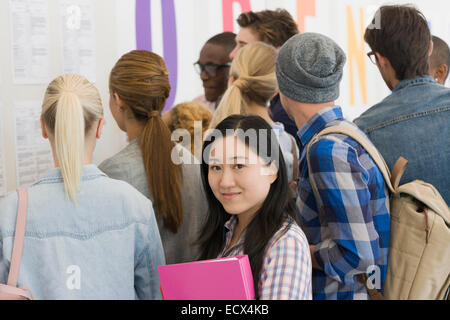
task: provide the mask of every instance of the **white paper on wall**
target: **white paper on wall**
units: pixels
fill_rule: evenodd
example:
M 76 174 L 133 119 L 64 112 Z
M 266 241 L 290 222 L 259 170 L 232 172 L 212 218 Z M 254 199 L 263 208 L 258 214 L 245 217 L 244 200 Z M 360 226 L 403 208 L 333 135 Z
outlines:
M 16 147 L 17 187 L 25 187 L 37 181 L 42 174 L 53 167 L 53 159 L 50 145 L 48 140 L 42 137 L 40 122 L 41 108 L 41 103 L 37 101 L 23 101 L 14 103 L 16 122 Z
M 6 175 L 5 168 L 5 159 L 3 141 L 3 117 L 3 107 L 0 103 L 0 196 L 4 195 L 6 192 L 6 178 L 5 173 Z
M 12 39 L 13 78 L 14 84 L 35 84 L 48 83 L 49 77 L 49 49 L 48 10 L 48 0 L 10 0 L 11 25 Z
M 60 4 L 63 53 L 63 73 L 73 73 L 81 75 L 85 77 L 92 82 L 96 82 L 96 64 L 95 39 L 92 0 L 61 0 Z

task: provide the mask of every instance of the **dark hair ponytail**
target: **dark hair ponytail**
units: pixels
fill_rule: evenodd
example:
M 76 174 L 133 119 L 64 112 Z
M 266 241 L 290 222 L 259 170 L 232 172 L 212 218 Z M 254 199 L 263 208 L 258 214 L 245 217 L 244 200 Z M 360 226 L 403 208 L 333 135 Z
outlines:
M 117 93 L 130 109 L 137 120 L 146 123 L 139 141 L 142 152 L 149 189 L 154 201 L 155 212 L 158 218 L 162 217 L 165 227 L 176 233 L 183 220 L 183 211 L 181 191 L 182 177 L 182 167 L 173 163 L 171 156 L 172 149 L 176 146 L 171 139 L 171 132 L 160 116 L 170 92 L 170 86 L 167 69 L 164 60 L 158 55 L 144 50 L 134 50 L 122 56 L 111 71 L 110 80 L 110 91 Z

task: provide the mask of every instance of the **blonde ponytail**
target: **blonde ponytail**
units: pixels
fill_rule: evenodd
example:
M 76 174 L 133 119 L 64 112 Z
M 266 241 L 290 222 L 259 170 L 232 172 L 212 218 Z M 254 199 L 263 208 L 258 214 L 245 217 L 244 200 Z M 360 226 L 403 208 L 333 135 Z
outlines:
M 65 187 L 66 194 L 76 203 L 76 196 L 79 189 L 81 176 L 83 165 L 84 147 L 85 125 L 83 110 L 78 96 L 71 92 L 64 92 L 61 95 L 57 105 L 55 127 L 54 135 L 55 137 L 55 150 L 59 163 Z
M 224 119 L 233 114 L 239 114 L 244 115 L 249 114 L 250 104 L 254 103 L 258 105 L 266 106 L 271 97 L 273 96 L 277 88 L 277 83 L 275 71 L 275 66 L 277 54 L 276 49 L 272 46 L 262 42 L 255 42 L 247 45 L 238 52 L 232 63 L 230 71 L 234 81 L 224 94 L 213 116 L 210 126 L 210 128 L 214 128 Z
M 222 98 L 218 106 L 213 115 L 209 128 L 213 129 L 223 120 L 229 116 L 235 114 L 247 114 L 248 106 L 246 102 L 241 93 L 240 88 L 233 84 L 232 86 L 227 89 Z
M 80 188 L 84 157 L 85 134 L 91 127 L 95 120 L 103 117 L 103 110 L 100 96 L 97 89 L 88 81 L 84 78 L 77 75 L 70 74 L 59 77 L 50 83 L 44 98 L 42 112 L 42 118 L 46 126 L 54 136 L 55 142 L 55 153 L 59 163 L 64 183 L 66 196 L 70 197 L 74 203 L 77 203 L 77 194 Z

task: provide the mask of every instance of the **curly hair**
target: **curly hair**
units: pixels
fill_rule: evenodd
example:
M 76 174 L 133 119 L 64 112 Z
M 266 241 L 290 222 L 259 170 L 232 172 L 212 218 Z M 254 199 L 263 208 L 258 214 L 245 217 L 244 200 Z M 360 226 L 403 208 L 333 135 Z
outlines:
M 238 17 L 237 22 L 241 28 L 249 28 L 258 35 L 259 40 L 268 43 L 275 47 L 280 47 L 291 37 L 299 33 L 298 27 L 295 21 L 287 10 L 283 9 L 277 9 L 275 10 L 265 10 L 257 12 L 252 12 L 252 11 L 243 13 Z
M 190 133 L 191 137 L 191 153 L 199 159 L 201 159 L 193 152 L 197 150 L 201 152 L 201 145 L 195 149 L 194 129 L 194 121 L 202 121 L 202 143 L 204 135 L 210 124 L 212 117 L 212 112 L 205 106 L 201 103 L 197 102 L 185 102 L 176 105 L 172 108 L 171 113 L 171 118 L 168 124 L 169 129 L 173 132 L 174 130 L 181 129 L 186 129 Z

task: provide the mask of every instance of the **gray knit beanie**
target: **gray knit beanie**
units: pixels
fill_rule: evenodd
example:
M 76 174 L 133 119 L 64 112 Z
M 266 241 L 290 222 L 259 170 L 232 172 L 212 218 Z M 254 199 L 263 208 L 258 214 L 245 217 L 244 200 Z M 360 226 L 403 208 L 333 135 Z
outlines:
M 315 104 L 333 101 L 339 97 L 339 86 L 343 73 L 343 67 L 346 61 L 346 57 L 344 51 L 331 39 L 321 34 L 315 33 L 303 33 L 291 37 L 280 49 L 276 64 L 276 72 L 278 81 L 279 89 L 284 95 L 295 101 Z

